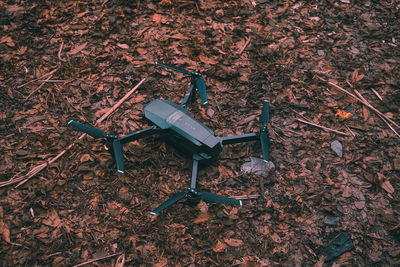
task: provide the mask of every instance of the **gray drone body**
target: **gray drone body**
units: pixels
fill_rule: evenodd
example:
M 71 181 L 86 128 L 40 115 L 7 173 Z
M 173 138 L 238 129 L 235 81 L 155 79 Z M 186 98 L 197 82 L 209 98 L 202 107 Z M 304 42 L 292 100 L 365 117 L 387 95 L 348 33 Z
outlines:
M 179 105 L 168 100 L 154 100 L 144 108 L 144 113 L 146 118 L 159 127 L 164 130 L 169 130 L 168 139 L 171 142 L 182 150 L 190 154 L 196 154 L 201 157 L 200 160 L 213 158 L 218 155 L 222 148 L 221 138 L 215 136 L 213 131 L 203 124 L 189 115 L 186 109 Z

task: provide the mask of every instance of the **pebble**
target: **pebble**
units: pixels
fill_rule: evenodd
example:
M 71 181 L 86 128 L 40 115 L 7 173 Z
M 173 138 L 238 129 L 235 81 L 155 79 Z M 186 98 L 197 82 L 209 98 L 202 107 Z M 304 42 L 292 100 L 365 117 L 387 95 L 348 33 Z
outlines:
M 342 145 L 338 140 L 334 140 L 331 144 L 331 149 L 340 157 L 344 156 L 343 155 L 343 152 Z

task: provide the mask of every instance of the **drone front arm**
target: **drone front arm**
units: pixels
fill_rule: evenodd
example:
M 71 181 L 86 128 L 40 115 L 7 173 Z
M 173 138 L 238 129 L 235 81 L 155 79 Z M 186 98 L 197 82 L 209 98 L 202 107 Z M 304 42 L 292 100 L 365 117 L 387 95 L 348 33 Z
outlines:
M 152 135 L 156 133 L 161 133 L 163 130 L 157 126 L 150 126 L 150 127 L 134 132 L 127 135 L 119 138 L 120 142 L 123 144 L 130 142 Z

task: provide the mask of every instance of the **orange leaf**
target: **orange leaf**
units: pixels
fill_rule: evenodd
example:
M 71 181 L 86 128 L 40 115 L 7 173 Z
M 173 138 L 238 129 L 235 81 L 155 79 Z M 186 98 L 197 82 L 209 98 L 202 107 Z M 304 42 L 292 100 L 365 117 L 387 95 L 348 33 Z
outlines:
M 336 115 L 337 116 L 338 116 L 343 119 L 348 119 L 352 117 L 352 114 L 343 110 L 339 109 L 338 108 Z
M 206 222 L 209 218 L 209 214 L 206 212 L 201 212 L 198 217 L 194 219 L 194 223 L 198 224 L 199 223 Z
M 227 248 L 226 244 L 225 244 L 222 242 L 218 240 L 216 245 L 213 249 L 213 251 L 218 253 L 219 252 L 224 252 Z
M 85 154 L 81 156 L 80 161 L 81 163 L 86 162 L 91 159 L 90 155 L 89 154 Z
M 230 238 L 228 239 L 229 238 L 223 240 L 230 246 L 235 247 L 237 247 L 241 246 L 245 243 L 243 241 L 239 239 Z
M 157 25 L 161 23 L 162 18 L 163 18 L 161 14 L 158 14 L 156 13 L 154 14 L 152 19 L 155 24 Z

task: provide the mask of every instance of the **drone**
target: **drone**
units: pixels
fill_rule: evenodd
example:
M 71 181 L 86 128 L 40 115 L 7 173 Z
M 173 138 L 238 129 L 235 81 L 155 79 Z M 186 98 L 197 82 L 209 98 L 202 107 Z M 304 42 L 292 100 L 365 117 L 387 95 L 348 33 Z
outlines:
M 81 131 L 86 133 L 94 138 L 103 138 L 111 147 L 111 152 L 117 167 L 118 173 L 124 173 L 123 152 L 123 144 L 156 134 L 165 136 L 166 141 L 171 143 L 178 149 L 192 156 L 193 160 L 191 180 L 190 187 L 180 192 L 173 195 L 154 210 L 149 213 L 155 215 L 186 197 L 200 199 L 208 203 L 215 203 L 242 206 L 242 201 L 237 199 L 215 194 L 210 192 L 201 192 L 196 189 L 197 177 L 199 162 L 209 162 L 215 160 L 225 145 L 254 141 L 260 141 L 264 161 L 269 163 L 270 159 L 269 149 L 270 145 L 269 131 L 267 127 L 270 119 L 269 110 L 269 102 L 264 99 L 261 116 L 260 116 L 261 128 L 259 132 L 231 136 L 225 136 L 221 137 L 215 136 L 213 131 L 190 115 L 186 107 L 189 99 L 194 99 L 196 90 L 198 91 L 203 105 L 208 104 L 205 81 L 200 72 L 190 71 L 174 66 L 159 62 L 155 62 L 156 65 L 190 76 L 190 85 L 180 105 L 166 99 L 158 99 L 154 100 L 144 107 L 144 116 L 152 125 L 146 128 L 133 132 L 121 137 L 114 135 L 107 134 L 102 130 L 89 125 L 72 120 L 67 123 Z

